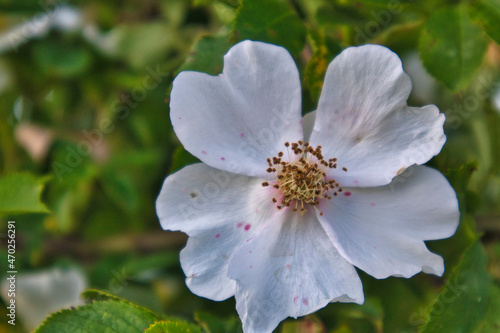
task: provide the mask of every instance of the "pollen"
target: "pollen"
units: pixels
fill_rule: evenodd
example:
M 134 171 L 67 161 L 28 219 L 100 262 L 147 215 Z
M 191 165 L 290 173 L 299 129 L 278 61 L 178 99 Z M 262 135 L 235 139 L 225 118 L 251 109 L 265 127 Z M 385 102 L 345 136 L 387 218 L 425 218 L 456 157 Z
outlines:
M 309 207 L 313 207 L 320 215 L 324 215 L 315 206 L 319 205 L 320 200 L 329 200 L 343 191 L 338 182 L 333 179 L 327 179 L 327 169 L 337 169 L 337 158 L 324 159 L 321 146 L 313 147 L 307 142 L 299 141 L 295 143 L 285 142 L 286 154 L 280 151 L 275 157 L 266 159 L 269 166 L 266 171 L 275 175 L 275 181 L 262 183 L 262 186 L 266 187 L 272 184 L 272 187 L 277 190 L 278 195 L 272 198 L 272 201 L 279 210 L 289 207 L 291 207 L 292 212 L 301 212 L 303 215 Z M 342 167 L 342 170 L 347 171 L 347 168 Z

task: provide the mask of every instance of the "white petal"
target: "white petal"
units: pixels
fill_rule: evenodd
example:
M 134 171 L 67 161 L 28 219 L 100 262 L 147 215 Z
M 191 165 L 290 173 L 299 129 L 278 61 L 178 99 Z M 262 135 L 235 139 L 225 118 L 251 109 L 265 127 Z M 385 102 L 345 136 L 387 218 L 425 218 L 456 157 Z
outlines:
M 237 282 L 236 300 L 238 313 L 243 323 L 243 332 L 270 332 L 284 319 L 289 316 L 296 318 L 313 312 L 325 306 L 330 302 L 339 300 L 360 303 L 364 301 L 361 282 L 353 266 L 346 261 L 337 251 L 312 212 L 306 212 L 303 216 L 299 213 L 293 213 L 289 210 L 276 216 L 275 220 L 270 220 L 263 229 L 236 251 L 230 260 L 228 276 Z
M 331 62 L 328 68 L 317 111 L 316 121 L 310 142 L 314 146 L 321 145 L 325 158 L 338 158 L 338 164 L 348 168 L 348 172 L 331 172 L 331 176 L 344 186 L 373 186 L 386 185 L 399 173 L 411 165 L 424 163 L 440 151 L 445 141 L 443 129 L 444 117 L 433 104 L 420 108 L 407 107 L 406 101 L 411 89 L 411 81 L 403 71 L 400 59 L 395 54 L 385 47 L 373 45 L 367 45 L 359 47 L 352 47 L 345 50 Z
M 181 253 L 181 265 L 187 277 L 186 282 L 192 293 L 215 300 L 223 300 L 235 294 L 235 283 L 227 277 L 228 259 L 234 250 L 254 234 L 265 219 L 269 218 L 269 212 L 274 213 L 276 209 L 272 207 L 271 197 L 265 193 L 270 190 L 261 186 L 262 180 L 233 174 L 218 170 L 201 163 L 188 166 L 168 177 L 164 183 L 156 203 L 156 209 L 162 227 L 167 230 L 181 230 L 190 236 L 186 246 Z
M 284 149 L 283 144 L 287 141 L 296 141 L 302 139 L 301 114 L 301 91 L 298 70 L 291 56 L 284 48 L 259 42 L 244 41 L 231 48 L 224 58 L 223 74 L 216 77 L 196 72 L 181 72 L 174 81 L 171 95 L 170 110 L 172 124 L 178 137 L 188 151 L 210 166 L 230 172 L 252 176 L 270 177 L 265 171 L 268 167 L 266 160 Z
M 346 188 L 338 197 L 322 201 L 318 208 L 324 215 L 318 217 L 327 233 L 343 257 L 351 263 L 376 278 L 384 278 L 392 275 L 397 276 L 410 277 L 422 270 L 440 276 L 444 270 L 442 258 L 428 251 L 423 241 L 446 238 L 454 234 L 459 222 L 458 202 L 454 191 L 445 178 L 438 171 L 422 166 L 413 166 L 396 178 L 390 185 L 373 188 Z

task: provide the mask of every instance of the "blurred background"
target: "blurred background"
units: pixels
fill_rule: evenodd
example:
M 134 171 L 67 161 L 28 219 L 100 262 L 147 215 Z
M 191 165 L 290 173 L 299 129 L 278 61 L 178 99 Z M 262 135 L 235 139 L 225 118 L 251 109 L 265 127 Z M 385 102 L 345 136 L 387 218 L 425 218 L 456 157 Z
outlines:
M 187 238 L 183 234 L 162 231 L 154 211 L 155 200 L 165 176 L 197 160 L 181 147 L 170 125 L 168 103 L 172 81 L 180 70 L 194 70 L 214 74 L 221 73 L 223 54 L 239 40 L 249 39 L 265 41 L 286 47 L 295 59 L 303 82 L 303 112 L 315 110 L 327 64 L 346 46 L 370 43 L 386 45 L 401 57 L 414 86 L 409 105 L 436 104 L 447 117 L 445 128 L 448 140 L 441 154 L 428 163 L 446 174 L 459 196 L 462 218 L 458 233 L 449 240 L 429 242 L 429 248 L 444 256 L 447 269 L 443 278 L 420 274 L 411 279 L 375 279 L 362 273 L 366 301 L 365 305 L 332 304 L 317 313 L 297 321 L 289 319 L 279 326 L 277 332 L 433 332 L 433 328 L 461 324 L 465 332 L 497 332 L 500 328 L 499 282 L 500 278 L 500 5 L 498 0 L 467 1 L 297 0 L 163 0 L 126 1 L 4 0 L 0 4 L 0 263 L 2 282 L 0 316 L 0 332 L 24 332 L 34 330 L 50 312 L 84 303 L 77 296 L 88 288 L 103 290 L 165 315 L 200 323 L 218 317 L 220 332 L 239 331 L 234 299 L 221 302 L 209 301 L 191 294 L 185 285 L 178 255 Z M 17 307 L 16 326 L 8 325 L 8 264 L 8 221 L 15 221 L 15 268 L 17 272 Z M 455 291 L 449 281 L 473 284 Z M 476 310 L 466 311 L 473 301 Z

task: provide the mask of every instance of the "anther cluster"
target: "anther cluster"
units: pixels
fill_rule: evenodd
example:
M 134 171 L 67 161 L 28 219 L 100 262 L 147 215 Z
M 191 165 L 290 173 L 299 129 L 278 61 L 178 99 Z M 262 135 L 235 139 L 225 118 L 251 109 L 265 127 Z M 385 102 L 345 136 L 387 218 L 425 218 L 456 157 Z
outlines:
M 305 206 L 309 205 L 313 207 L 317 210 L 315 206 L 319 205 L 320 199 L 332 199 L 332 196 L 337 196 L 339 192 L 343 191 L 338 182 L 333 179 L 326 180 L 327 176 L 325 170 L 330 169 L 335 169 L 338 167 L 336 158 L 325 159 L 321 151 L 321 145 L 314 148 L 307 142 L 299 140 L 296 144 L 287 142 L 283 145 L 287 148 L 288 162 L 283 159 L 284 153 L 280 151 L 276 157 L 266 159 L 270 168 L 266 169 L 268 173 L 276 173 L 276 180 L 271 184 L 268 182 L 261 183 L 263 187 L 272 186 L 279 191 L 280 195 L 278 198 L 274 197 L 271 199 L 278 209 L 293 206 L 292 211 L 296 212 L 300 210 L 302 214 L 306 212 Z M 291 158 L 290 149 L 295 156 Z M 347 172 L 347 168 L 343 167 L 342 170 Z M 321 216 L 324 213 L 319 212 Z

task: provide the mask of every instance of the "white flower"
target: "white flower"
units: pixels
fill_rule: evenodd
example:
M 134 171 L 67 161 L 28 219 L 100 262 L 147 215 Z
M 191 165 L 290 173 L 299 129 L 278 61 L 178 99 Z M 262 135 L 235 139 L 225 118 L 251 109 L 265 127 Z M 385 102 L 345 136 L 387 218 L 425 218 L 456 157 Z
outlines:
M 171 95 L 170 112 L 174 130 L 185 148 L 204 163 L 190 165 L 167 177 L 156 203 L 157 213 L 165 230 L 181 230 L 190 236 L 180 256 L 188 287 L 197 295 L 215 300 L 223 300 L 235 295 L 237 308 L 245 332 L 271 332 L 284 318 L 303 316 L 336 301 L 364 303 L 362 285 L 354 266 L 377 278 L 392 276 L 410 277 L 421 271 L 441 276 L 444 269 L 442 257 L 428 251 L 424 241 L 449 237 L 456 231 L 459 216 L 456 195 L 446 179 L 438 172 L 427 167 L 411 165 L 424 163 L 440 151 L 445 141 L 443 130 L 444 115 L 433 105 L 417 108 L 407 106 L 406 101 L 411 89 L 410 78 L 403 72 L 400 59 L 385 47 L 370 45 L 347 48 L 329 64 L 317 111 L 301 118 L 301 89 L 298 71 L 291 56 L 282 47 L 258 42 L 244 41 L 231 48 L 224 58 L 224 72 L 217 77 L 195 72 L 182 72 L 175 78 Z
M 25 273 L 17 275 L 15 293 L 16 309 L 20 316 L 27 331 L 31 332 L 41 324 L 52 313 L 65 308 L 82 305 L 83 301 L 80 299 L 80 295 L 87 287 L 87 282 L 85 277 L 80 269 L 76 268 L 60 269 L 62 268 L 51 268 L 45 270 L 29 273 Z M 10 275 L 3 279 L 1 286 L 1 294 L 6 304 L 9 304 L 11 298 L 13 299 L 9 292 L 11 281 L 7 279 Z M 12 319 L 7 317 L 8 320 Z

